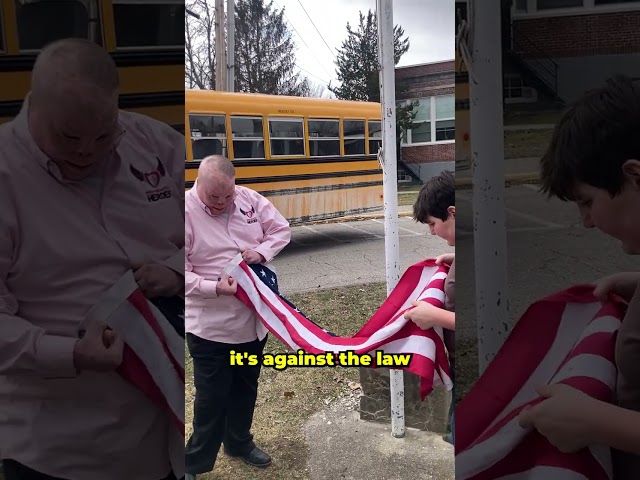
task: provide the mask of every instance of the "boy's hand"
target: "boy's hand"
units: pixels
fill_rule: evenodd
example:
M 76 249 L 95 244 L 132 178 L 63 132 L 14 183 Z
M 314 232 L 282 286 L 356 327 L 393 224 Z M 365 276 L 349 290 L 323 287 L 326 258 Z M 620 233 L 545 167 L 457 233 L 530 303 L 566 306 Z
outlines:
M 444 263 L 448 265 L 452 264 L 455 258 L 455 254 L 453 253 L 446 253 L 448 254 L 443 254 L 439 256 L 435 259 L 435 261 L 437 265 L 441 265 Z
M 404 316 L 407 319 L 412 321 L 423 330 L 427 330 L 437 325 L 436 320 L 436 314 L 440 309 L 424 301 L 415 301 L 411 303 L 415 308 L 406 312 Z
M 626 302 L 630 302 L 640 282 L 640 272 L 626 272 L 611 275 L 603 278 L 595 282 L 595 286 L 594 295 L 601 301 L 605 301 L 610 293 L 615 294 L 623 298 Z
M 594 435 L 589 426 L 590 408 L 596 400 L 567 385 L 556 384 L 552 385 L 539 386 L 536 390 L 545 400 L 538 404 L 522 411 L 519 416 L 519 423 L 524 428 L 534 428 L 552 444 L 562 452 L 569 453 L 578 451 L 592 444 Z

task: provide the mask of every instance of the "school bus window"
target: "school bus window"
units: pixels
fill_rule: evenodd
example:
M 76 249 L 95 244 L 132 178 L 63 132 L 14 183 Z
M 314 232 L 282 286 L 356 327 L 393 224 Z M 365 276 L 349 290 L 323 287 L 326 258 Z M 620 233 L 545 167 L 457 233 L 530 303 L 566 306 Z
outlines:
M 269 131 L 271 150 L 272 156 L 289 156 L 294 155 L 298 156 L 305 155 L 304 134 L 304 126 L 302 117 L 298 119 L 286 118 L 273 118 L 269 120 Z
M 19 47 L 21 51 L 42 49 L 46 44 L 59 39 L 72 37 L 90 39 L 101 45 L 102 39 L 99 16 L 98 0 L 15 0 Z
M 231 121 L 234 155 L 234 159 L 265 159 L 264 146 L 263 121 L 261 117 L 250 117 L 232 116 Z
M 378 154 L 379 149 L 382 145 L 382 140 L 381 121 L 368 121 L 369 137 L 369 154 Z
M 189 115 L 189 124 L 191 135 L 193 158 L 195 160 L 200 160 L 211 155 L 222 155 L 227 156 L 225 119 L 224 115 Z
M 319 119 L 308 119 L 310 151 L 310 156 L 340 156 L 339 120 Z
M 121 48 L 144 47 L 168 47 L 183 48 L 184 42 L 184 20 L 185 10 L 184 1 L 148 1 L 144 2 L 139 0 L 113 0 L 114 23 L 116 38 L 116 47 Z
M 344 138 L 344 143 L 345 155 L 361 155 L 365 154 L 365 122 L 360 120 L 343 120 Z

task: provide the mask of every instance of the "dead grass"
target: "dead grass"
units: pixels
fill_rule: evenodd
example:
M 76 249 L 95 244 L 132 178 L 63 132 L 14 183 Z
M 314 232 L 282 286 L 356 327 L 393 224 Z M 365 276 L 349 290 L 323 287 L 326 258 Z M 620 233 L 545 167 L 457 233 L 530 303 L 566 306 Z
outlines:
M 416 193 L 399 193 L 398 196 L 398 206 L 413 206 L 417 198 L 418 194 Z
M 309 478 L 306 466 L 309 450 L 305 442 L 301 428 L 308 418 L 342 396 L 351 394 L 350 383 L 358 382 L 359 374 L 357 368 L 292 368 L 279 372 L 263 366 L 252 431 L 257 444 L 273 457 L 273 466 L 263 470 L 247 466 L 238 460 L 229 458 L 220 450 L 214 473 L 199 475 L 203 480 L 305 480 Z M 310 318 L 339 335 L 354 335 L 386 299 L 386 285 L 377 283 L 325 290 L 287 296 L 293 303 Z M 195 392 L 192 382 L 192 368 L 191 359 L 187 357 L 185 404 L 187 439 L 191 432 L 192 404 Z M 264 353 L 287 353 L 285 347 L 271 334 Z
M 457 405 L 463 397 L 464 398 L 478 378 L 478 348 L 477 341 L 468 339 L 462 340 L 456 339 L 456 397 L 455 401 Z
M 552 129 L 543 129 L 541 130 L 528 130 L 506 131 L 504 138 L 504 151 L 506 159 L 513 158 L 542 157 L 550 141 L 552 133 Z

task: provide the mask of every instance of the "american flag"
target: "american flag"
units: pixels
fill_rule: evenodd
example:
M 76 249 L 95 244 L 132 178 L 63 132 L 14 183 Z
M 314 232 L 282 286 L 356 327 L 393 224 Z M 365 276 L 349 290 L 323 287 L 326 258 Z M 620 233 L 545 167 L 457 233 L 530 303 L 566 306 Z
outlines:
M 437 266 L 433 260 L 426 260 L 410 267 L 404 274 L 388 298 L 366 324 L 352 337 L 339 336 L 326 330 L 308 318 L 294 305 L 283 297 L 279 292 L 277 276 L 270 268 L 260 265 L 246 265 L 239 254 L 223 271 L 238 281 L 237 298 L 256 312 L 259 319 L 257 330 L 261 339 L 270 331 L 286 346 L 295 351 L 302 349 L 305 353 L 317 354 L 352 351 L 356 354 L 371 354 L 375 361 L 374 351 L 382 351 L 386 354 L 412 354 L 410 365 L 401 369 L 417 374 L 421 377 L 421 396 L 423 400 L 436 386 L 444 385 L 449 391 L 452 387 L 447 353 L 443 341 L 441 327 L 425 331 L 404 318 L 404 313 L 412 308 L 411 301 L 424 300 L 440 308 L 444 307 L 444 283 L 448 270 L 448 266 Z
M 123 338 L 125 345 L 122 364 L 117 371 L 123 378 L 137 388 L 152 402 L 168 415 L 176 430 L 184 440 L 185 424 L 184 404 L 185 374 L 184 339 L 180 327 L 184 328 L 184 302 L 181 300 L 182 310 L 176 307 L 179 303 L 176 298 L 153 302 L 148 300 L 138 287 L 132 272 L 128 272 L 108 291 L 98 304 L 91 309 L 86 318 L 106 324 Z
M 536 431 L 520 427 L 517 416 L 525 407 L 535 405 L 542 400 L 534 389 L 541 384 L 566 384 L 602 401 L 612 402 L 614 394 L 617 374 L 614 355 L 616 335 L 624 315 L 625 305 L 616 301 L 598 302 L 593 295 L 593 286 L 576 286 L 532 304 L 518 322 L 498 353 L 482 375 L 456 409 L 456 480 L 510 480 L 514 479 L 539 480 L 612 480 L 611 454 L 609 447 L 595 446 L 573 454 L 562 453 Z

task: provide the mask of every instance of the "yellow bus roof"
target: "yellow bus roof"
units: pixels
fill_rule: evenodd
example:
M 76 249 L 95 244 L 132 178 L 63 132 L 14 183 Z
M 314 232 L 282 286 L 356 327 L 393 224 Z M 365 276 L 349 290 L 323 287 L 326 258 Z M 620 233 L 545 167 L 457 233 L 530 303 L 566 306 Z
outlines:
M 185 109 L 187 113 L 218 113 L 254 115 L 266 115 L 357 118 L 376 119 L 381 119 L 381 104 L 373 102 L 354 101 L 271 95 L 248 93 L 212 91 L 206 90 L 187 90 L 185 92 Z

